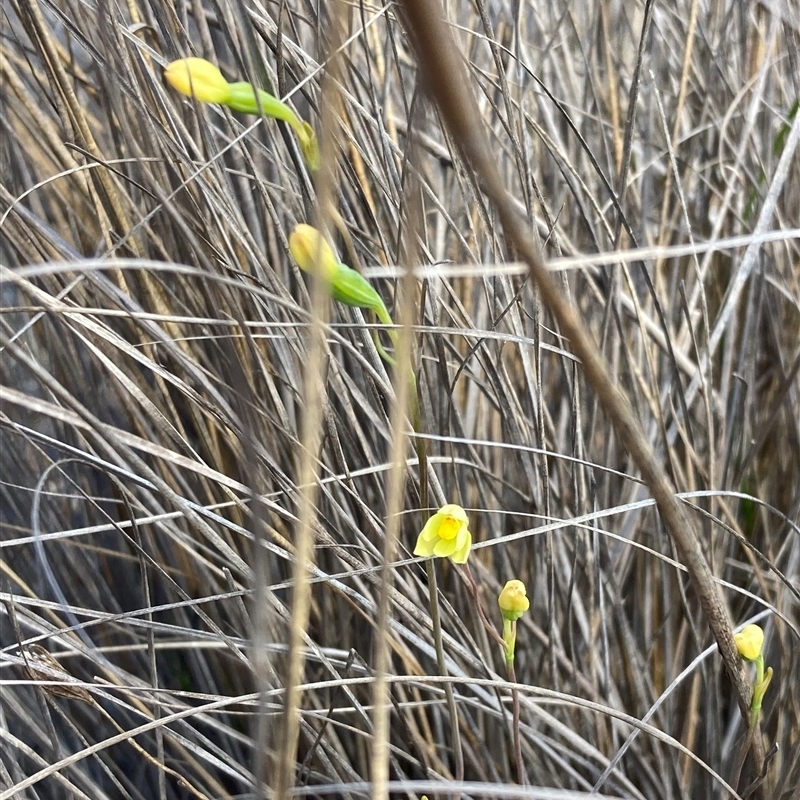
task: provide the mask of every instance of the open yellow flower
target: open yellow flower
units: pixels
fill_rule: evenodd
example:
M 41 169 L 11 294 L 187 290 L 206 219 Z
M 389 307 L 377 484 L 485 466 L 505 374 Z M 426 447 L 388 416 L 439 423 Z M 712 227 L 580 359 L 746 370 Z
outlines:
M 519 580 L 510 580 L 505 585 L 498 598 L 498 603 L 504 618 L 510 621 L 517 621 L 530 607 L 530 602 L 527 596 L 526 588 L 523 582 Z
M 174 61 L 168 64 L 164 71 L 164 75 L 169 84 L 176 90 L 189 97 L 193 97 L 201 102 L 226 104 L 230 97 L 230 85 L 216 66 L 205 59 L 194 57 L 190 57 Z
M 761 656 L 764 639 L 764 633 L 761 627 L 755 624 L 749 624 L 743 628 L 740 632 L 734 634 L 734 641 L 742 658 L 748 661 L 755 661 Z
M 420 533 L 414 551 L 414 555 L 426 557 L 430 556 L 445 557 L 450 557 L 454 563 L 462 564 L 467 562 L 472 543 L 472 536 L 468 528 L 468 519 L 466 513 L 462 507 L 456 504 L 447 504 L 429 519 Z

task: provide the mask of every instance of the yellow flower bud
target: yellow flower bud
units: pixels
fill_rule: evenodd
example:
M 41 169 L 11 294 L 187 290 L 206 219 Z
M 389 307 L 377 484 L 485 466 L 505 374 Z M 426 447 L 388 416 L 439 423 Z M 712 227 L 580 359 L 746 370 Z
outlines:
M 291 253 L 300 268 L 307 273 L 314 273 L 316 263 L 321 275 L 327 282 L 334 284 L 341 267 L 331 247 L 319 231 L 308 224 L 298 224 L 290 235 L 289 244 Z
M 472 536 L 468 529 L 468 519 L 465 511 L 461 506 L 454 504 L 449 504 L 442 507 L 437 513 L 430 517 L 418 537 L 414 551 L 414 555 L 426 557 L 430 556 L 449 557 L 455 563 L 463 564 L 467 561 L 472 543 Z
M 755 661 L 761 656 L 764 639 L 764 634 L 762 628 L 755 624 L 749 624 L 743 628 L 740 632 L 734 634 L 734 641 L 742 658 L 748 661 Z
M 174 61 L 167 65 L 164 75 L 169 84 L 175 89 L 185 95 L 207 103 L 226 103 L 230 96 L 230 85 L 216 66 L 205 59 L 192 57 Z
M 241 81 L 228 83 L 217 67 L 205 59 L 190 57 L 171 62 L 165 69 L 164 76 L 171 86 L 185 95 L 206 103 L 224 104 L 234 111 L 251 114 L 260 113 L 287 123 L 296 131 L 303 155 L 310 170 L 317 171 L 320 165 L 318 143 L 313 130 L 309 124 L 301 120 L 289 106 L 262 89 L 257 89 L 250 83 Z
M 530 602 L 526 595 L 526 588 L 523 582 L 519 580 L 509 580 L 498 597 L 498 603 L 504 618 L 509 620 L 514 621 L 520 618 L 524 612 L 528 610 L 530 606 Z

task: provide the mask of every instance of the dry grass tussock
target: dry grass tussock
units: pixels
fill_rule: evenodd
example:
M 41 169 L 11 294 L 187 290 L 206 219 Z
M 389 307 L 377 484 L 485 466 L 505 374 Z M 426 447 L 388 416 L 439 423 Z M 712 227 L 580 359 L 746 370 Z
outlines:
M 682 503 L 714 584 L 697 585 L 604 401 L 527 271 L 458 133 L 449 133 L 428 89 L 442 76 L 423 75 L 401 3 L 4 0 L 1 36 L 0 369 L 2 374 L 0 583 L 0 798 L 28 798 L 482 797 L 576 798 L 591 794 L 644 799 L 800 796 L 800 113 L 800 13 L 797 2 L 631 3 L 447 2 L 446 6 L 503 185 L 566 301 L 573 303 Z M 410 552 L 427 515 L 448 501 L 467 508 L 475 545 L 468 563 L 489 621 L 500 629 L 496 595 L 510 577 L 526 582 L 532 610 L 519 621 L 517 651 L 523 786 L 515 763 L 511 692 L 499 647 L 483 627 L 464 568 L 436 561 L 444 674 L 437 659 L 427 570 Z M 326 225 L 343 261 L 365 273 L 404 327 L 396 347 L 411 346 L 411 359 L 389 368 L 375 349 L 373 316 L 321 298 L 288 255 L 287 236 L 300 221 Z M 165 63 L 192 54 L 209 58 L 232 80 L 251 80 L 285 98 L 319 133 L 324 169 L 311 177 L 288 127 L 181 97 L 161 80 Z M 699 598 L 706 590 L 723 597 L 734 626 L 757 620 L 766 631 L 765 662 L 775 669 L 758 729 L 750 737 Z M 419 421 L 405 378 L 408 363 L 417 378 Z M 409 277 L 405 267 L 437 267 Z

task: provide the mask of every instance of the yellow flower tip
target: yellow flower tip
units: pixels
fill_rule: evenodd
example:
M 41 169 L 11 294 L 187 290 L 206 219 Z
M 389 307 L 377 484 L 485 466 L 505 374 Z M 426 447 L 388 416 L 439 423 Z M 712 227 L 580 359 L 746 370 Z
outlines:
M 313 129 L 308 122 L 302 122 L 300 131 L 298 131 L 298 136 L 300 147 L 307 165 L 310 171 L 315 172 L 319 170 L 320 164 L 320 157 L 317 139 Z
M 764 638 L 764 634 L 762 628 L 755 624 L 749 624 L 743 628 L 740 632 L 734 634 L 734 641 L 739 652 L 742 658 L 748 661 L 754 661 L 759 658 L 762 652 Z
M 455 563 L 461 564 L 466 563 L 472 544 L 472 536 L 468 528 L 468 519 L 465 511 L 461 506 L 454 504 L 446 504 L 438 512 L 429 518 L 419 535 L 414 551 L 415 555 L 425 557 L 434 556 L 443 558 L 448 557 Z
M 167 81 L 172 87 L 186 96 L 193 97 L 201 102 L 214 103 L 226 103 L 230 95 L 230 86 L 216 65 L 204 59 L 192 57 L 174 61 L 167 65 L 164 74 Z
M 320 275 L 330 283 L 334 282 L 340 269 L 339 263 L 331 247 L 319 231 L 310 225 L 304 224 L 298 224 L 290 235 L 289 240 L 290 252 L 300 268 L 305 272 L 313 273 L 315 269 L 315 264 L 319 264 Z
M 523 582 L 519 580 L 509 580 L 498 597 L 498 604 L 504 617 L 510 621 L 514 621 L 520 618 L 524 612 L 530 608 L 530 602 L 527 596 L 526 588 Z

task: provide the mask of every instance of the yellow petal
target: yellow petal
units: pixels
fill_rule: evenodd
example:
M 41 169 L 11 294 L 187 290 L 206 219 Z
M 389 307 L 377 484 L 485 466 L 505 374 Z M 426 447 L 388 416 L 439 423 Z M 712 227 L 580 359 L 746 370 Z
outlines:
M 459 537 L 460 544 L 457 545 L 457 548 L 452 555 L 451 559 L 454 563 L 463 564 L 467 562 L 472 543 L 472 537 L 469 531 L 465 529 L 462 543 L 461 538 L 463 537 Z
M 448 540 L 439 538 L 434 545 L 433 552 L 436 557 L 448 557 L 452 555 L 455 550 L 455 540 Z
M 230 91 L 229 85 L 217 67 L 205 59 L 192 57 L 175 61 L 167 65 L 164 75 L 169 84 L 178 91 L 187 96 L 194 96 L 198 101 L 212 103 L 225 103 L 229 97 Z
M 447 504 L 438 510 L 440 511 L 436 513 L 453 517 L 464 523 L 468 522 L 467 514 L 461 506 L 456 504 Z
M 434 542 L 429 542 L 424 539 L 422 534 L 420 534 L 413 552 L 415 556 L 429 557 L 434 554 L 433 550 L 434 546 Z
M 426 541 L 431 542 L 437 538 L 438 538 L 438 514 L 430 517 L 423 528 L 420 534 Z
M 455 540 L 454 549 L 456 551 L 462 551 L 469 541 L 471 545 L 471 535 L 466 525 L 462 525 L 459 530 Z

